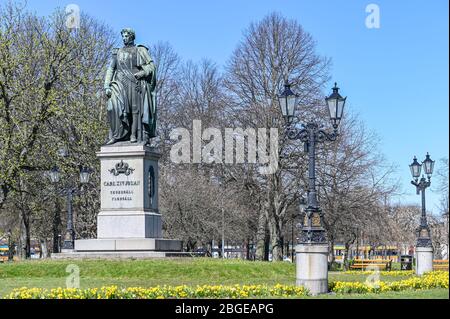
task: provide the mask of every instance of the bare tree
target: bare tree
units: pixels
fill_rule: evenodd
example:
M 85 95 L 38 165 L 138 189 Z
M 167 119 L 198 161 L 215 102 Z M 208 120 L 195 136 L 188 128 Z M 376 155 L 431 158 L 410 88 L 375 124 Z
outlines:
M 169 153 L 170 141 L 170 133 L 176 126 L 176 106 L 180 76 L 181 60 L 179 56 L 173 49 L 169 43 L 165 42 L 158 42 L 150 47 L 150 53 L 155 62 L 157 68 L 156 72 L 157 76 L 157 82 L 156 86 L 158 111 L 157 128 L 158 135 L 155 141 L 156 146 L 160 148 L 163 155 L 162 162 L 167 162 Z
M 438 186 L 436 187 L 436 191 L 441 194 L 440 206 L 441 214 L 448 217 L 449 211 L 449 189 L 448 185 L 449 177 L 449 171 L 448 158 L 442 158 L 439 162 L 439 167 L 437 171 Z
M 229 106 L 234 114 L 236 126 L 256 128 L 283 128 L 280 112 L 276 102 L 277 96 L 285 81 L 289 80 L 295 90 L 300 93 L 300 101 L 306 108 L 319 98 L 324 84 L 328 79 L 328 72 L 329 60 L 318 55 L 315 51 L 315 43 L 311 36 L 295 21 L 287 19 L 273 12 L 258 23 L 252 23 L 245 33 L 243 39 L 233 53 L 227 65 L 227 72 L 225 84 L 230 93 Z M 279 170 L 273 174 L 264 176 L 258 173 L 252 177 L 261 186 L 261 209 L 258 217 L 257 246 L 257 259 L 263 259 L 264 236 L 266 224 L 270 232 L 273 260 L 282 260 L 281 237 L 287 219 L 286 214 L 287 208 L 295 203 L 299 192 L 299 186 L 291 171 L 283 169 L 292 165 L 294 158 L 285 158 L 278 163 Z M 295 147 L 282 136 L 279 146 L 279 154 L 287 154 L 286 150 L 295 151 Z
M 335 143 L 324 145 L 318 152 L 318 163 L 317 167 L 319 184 L 319 199 L 325 214 L 325 224 L 332 247 L 336 241 L 342 242 L 347 250 L 355 240 L 360 229 L 376 229 L 385 227 L 388 221 L 385 217 L 387 213 L 386 199 L 394 195 L 398 185 L 390 179 L 395 167 L 386 164 L 382 155 L 376 150 L 378 141 L 376 135 L 368 131 L 357 116 L 348 111 L 340 126 L 340 135 Z

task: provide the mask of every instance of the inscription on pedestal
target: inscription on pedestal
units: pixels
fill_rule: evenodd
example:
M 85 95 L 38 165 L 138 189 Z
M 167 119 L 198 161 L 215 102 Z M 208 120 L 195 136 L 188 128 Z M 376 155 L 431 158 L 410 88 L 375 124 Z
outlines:
M 104 179 L 102 182 L 102 192 L 104 192 L 106 198 L 113 206 L 126 207 L 132 207 L 134 203 L 138 200 L 135 195 L 140 191 L 141 181 L 136 178 L 136 174 L 132 173 L 136 170 L 127 163 L 122 160 L 116 163 L 113 168 L 107 170 L 110 174 L 104 175 Z
M 143 162 L 139 159 L 134 158 L 132 159 L 103 159 L 102 164 L 103 169 L 102 172 L 101 190 L 102 196 L 101 205 L 102 209 L 145 209 L 144 196 L 145 186 L 143 170 Z
M 119 201 L 133 201 L 134 198 L 135 188 L 140 185 L 140 181 L 135 181 L 104 181 L 103 185 L 106 191 L 110 194 L 110 198 L 112 202 Z

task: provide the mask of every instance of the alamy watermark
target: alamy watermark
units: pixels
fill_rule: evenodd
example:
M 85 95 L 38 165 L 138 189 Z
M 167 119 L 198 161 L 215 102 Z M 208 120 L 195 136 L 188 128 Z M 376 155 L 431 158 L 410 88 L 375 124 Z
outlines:
M 378 289 L 380 286 L 380 268 L 376 265 L 370 265 L 364 270 L 368 271 L 373 272 L 366 278 L 365 283 L 368 287 L 370 287 L 374 289 Z
M 170 154 L 170 158 L 173 163 L 194 163 L 239 164 L 243 163 L 258 164 L 262 165 L 258 169 L 260 174 L 272 174 L 276 172 L 278 168 L 278 128 L 246 128 L 245 130 L 241 128 L 225 128 L 223 137 L 221 129 L 208 127 L 202 131 L 202 125 L 200 120 L 193 120 L 192 134 L 185 128 L 175 128 L 170 134 L 170 139 L 177 142 L 171 147 Z M 209 142 L 205 145 L 201 142 Z M 244 159 L 247 153 L 247 160 Z
M 68 29 L 79 29 L 80 27 L 80 9 L 78 5 L 74 4 L 68 4 L 65 9 L 66 17 L 65 24 Z
M 75 288 L 79 289 L 80 287 L 80 270 L 78 266 L 74 264 L 69 264 L 66 268 L 66 272 L 70 274 L 66 277 L 66 288 Z
M 366 27 L 370 29 L 379 29 L 380 27 L 380 7 L 376 4 L 371 3 L 367 5 L 365 11 L 370 14 L 366 17 L 365 22 Z

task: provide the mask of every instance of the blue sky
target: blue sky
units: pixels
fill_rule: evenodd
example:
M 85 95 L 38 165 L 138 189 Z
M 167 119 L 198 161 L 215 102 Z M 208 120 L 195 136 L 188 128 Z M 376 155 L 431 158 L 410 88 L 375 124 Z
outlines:
M 359 114 L 369 129 L 375 131 L 381 139 L 380 149 L 385 155 L 389 163 L 395 163 L 398 168 L 396 175 L 401 181 L 403 194 L 399 199 L 404 203 L 421 203 L 410 181 L 409 165 L 416 154 L 421 161 L 428 150 L 434 160 L 449 156 L 449 101 L 448 0 L 385 0 L 381 1 L 341 0 L 245 0 L 142 1 L 29 0 L 28 7 L 41 15 L 47 15 L 57 7 L 63 7 L 72 3 L 77 4 L 81 10 L 112 26 L 118 32 L 125 26 L 135 28 L 138 42 L 150 44 L 160 40 L 169 42 L 183 59 L 197 61 L 205 57 L 223 66 L 250 23 L 259 20 L 272 11 L 276 11 L 288 18 L 296 19 L 316 40 L 318 53 L 333 58 L 332 83 L 337 80 L 343 94 L 348 96 L 348 107 Z M 373 3 L 380 7 L 380 29 L 370 29 L 366 28 L 366 6 Z M 427 191 L 427 208 L 437 213 L 438 194 Z

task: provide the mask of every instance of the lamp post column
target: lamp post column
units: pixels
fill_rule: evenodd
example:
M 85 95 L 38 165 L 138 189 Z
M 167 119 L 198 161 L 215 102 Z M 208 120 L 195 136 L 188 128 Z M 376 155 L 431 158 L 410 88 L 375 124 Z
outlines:
M 425 190 L 429 186 L 429 182 L 425 182 L 425 178 L 422 178 L 420 182 L 418 187 L 420 188 L 422 205 L 421 206 L 421 213 L 420 224 L 417 230 L 416 260 L 416 273 L 420 275 L 433 270 L 433 249 L 429 225 L 428 224 L 426 215 L 426 211 Z
M 321 134 L 316 124 L 312 123 L 308 123 L 305 127 L 307 139 L 305 142 L 307 146 L 309 162 L 308 165 L 308 178 L 309 176 L 306 215 L 301 231 L 300 242 L 296 247 L 296 284 L 307 288 L 312 295 L 322 294 L 328 292 L 328 255 L 329 247 L 326 238 L 325 230 L 322 225 L 322 215 L 317 200 L 315 177 L 315 151 L 317 134 Z
M 422 201 L 421 210 L 422 213 L 421 218 L 421 226 L 427 226 L 426 210 L 425 193 L 425 189 L 424 187 L 421 191 L 421 197 Z
M 73 191 L 70 187 L 67 191 L 67 222 L 66 233 L 64 238 L 64 242 L 62 252 L 68 252 L 73 251 L 74 247 L 74 237 L 73 220 L 72 201 L 73 195 Z
M 309 132 L 308 131 L 309 138 L 307 143 L 309 164 L 308 167 L 309 180 L 308 189 L 308 208 L 317 207 L 316 187 L 315 182 L 315 134 L 314 130 L 315 128 L 313 124 L 308 124 Z
M 317 136 L 320 134 L 325 139 L 333 140 L 335 138 L 330 135 L 326 135 L 325 132 L 321 131 L 315 123 L 309 123 L 306 125 L 307 137 L 307 141 L 305 142 L 307 146 L 309 162 L 308 163 L 308 188 L 306 214 L 301 232 L 300 241 L 302 243 L 317 244 L 323 244 L 327 242 L 325 229 L 323 227 L 323 215 L 317 201 L 315 166 L 315 151 L 317 140 Z
M 425 191 L 431 184 L 431 177 L 434 166 L 434 161 L 430 160 L 430 156 L 427 152 L 426 158 L 421 164 L 418 162 L 416 157 L 414 157 L 413 162 L 410 166 L 411 173 L 414 179 L 415 180 L 410 182 L 416 187 L 417 194 L 421 193 L 421 211 L 420 224 L 416 231 L 417 233 L 416 256 L 416 274 L 420 275 L 433 270 L 433 249 L 431 237 L 431 232 L 427 221 Z M 427 180 L 424 175 L 419 179 L 422 168 L 427 176 Z

